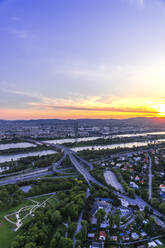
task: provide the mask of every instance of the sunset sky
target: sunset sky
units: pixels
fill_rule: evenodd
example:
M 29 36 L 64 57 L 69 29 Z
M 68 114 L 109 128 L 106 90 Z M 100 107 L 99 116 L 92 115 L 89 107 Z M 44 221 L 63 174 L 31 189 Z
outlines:
M 165 0 L 160 0 L 0 0 L 0 119 L 22 119 L 55 118 L 123 118 L 143 116 L 148 117 L 156 116 L 165 117 Z

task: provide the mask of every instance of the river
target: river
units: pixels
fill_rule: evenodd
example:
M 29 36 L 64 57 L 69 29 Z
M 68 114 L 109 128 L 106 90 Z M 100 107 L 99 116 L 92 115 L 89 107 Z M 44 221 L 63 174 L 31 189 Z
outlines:
M 19 142 L 21 143 L 16 143 L 4 144 L 0 144 L 0 150 L 4 150 L 14 148 L 25 148 L 32 147 L 36 147 L 36 145 L 26 142 Z
M 143 142 L 135 142 L 127 143 L 115 144 L 107 145 L 91 146 L 78 147 L 70 148 L 76 152 L 89 149 L 90 150 L 95 149 L 93 150 L 108 149 L 123 148 L 131 148 L 136 147 L 147 146 L 148 144 L 148 142 L 147 141 Z M 157 143 L 165 142 L 165 139 L 158 139 L 160 140 L 156 140 L 156 144 Z
M 117 135 L 101 136 L 89 137 L 77 138 L 73 138 L 57 139 L 44 141 L 48 143 L 60 144 L 71 143 L 84 141 L 89 141 L 96 140 L 102 138 L 106 139 L 111 138 L 111 139 L 116 138 L 132 137 L 136 137 L 140 136 L 143 137 L 149 135 L 165 135 L 165 132 L 161 131 L 163 132 L 151 132 L 145 133 L 127 134 L 121 134 Z M 36 145 L 26 142 L 22 142 L 18 143 L 2 144 L 0 144 L 0 150 L 10 149 L 11 148 L 22 148 L 35 147 Z
M 6 155 L 1 155 L 0 158 L 0 163 L 9 162 L 13 160 L 15 161 L 21 159 L 19 158 L 34 156 L 40 156 L 52 154 L 56 153 L 56 151 L 52 150 L 46 150 L 44 151 L 33 152 L 25 153 L 18 154 Z
M 124 148 L 130 148 L 144 146 L 148 146 L 148 141 L 144 141 L 142 142 L 120 143 L 120 144 L 101 145 L 97 146 L 87 146 L 75 147 L 71 149 L 75 151 L 75 152 L 89 149 L 90 150 L 95 149 L 93 150 L 106 149 Z M 56 153 L 55 151 L 51 150 L 45 150 L 47 151 L 42 151 L 25 153 L 8 155 L 0 155 L 0 163 L 7 162 L 13 160 L 15 161 L 23 157 L 36 156 L 41 156 Z M 57 144 L 55 143 L 61 144 L 78 142 L 83 141 L 95 140 L 99 138 L 106 138 L 102 136 L 103 137 L 90 137 L 78 138 L 76 139 L 74 138 L 49 140 L 44 142 L 52 143 Z M 35 145 L 29 143 L 24 142 L 20 143 L 2 144 L 0 144 L 0 150 L 4 149 L 13 148 L 17 148 L 34 147 Z M 105 137 L 107 138 L 113 138 L 117 137 L 121 138 L 126 137 L 145 136 L 150 135 L 165 135 L 165 132 L 153 132 L 155 133 L 151 133 L 131 134 L 126 134 L 109 136 Z M 158 142 L 165 142 L 165 139 L 159 139 L 155 141 Z
M 89 149 L 90 150 L 95 149 L 93 150 L 106 149 L 114 149 L 119 147 L 124 148 L 131 148 L 135 146 L 135 147 L 146 146 L 148 145 L 148 142 L 133 142 L 131 143 L 126 143 L 106 145 L 94 146 L 87 146 L 71 148 L 75 152 Z M 12 160 L 16 161 L 17 160 L 24 157 L 35 156 L 41 156 L 56 153 L 55 151 L 51 150 L 48 150 L 44 151 L 33 152 L 17 154 L 7 155 L 0 155 L 0 163 L 7 162 L 11 161 Z
M 127 143 L 115 144 L 107 145 L 91 146 L 77 147 L 71 148 L 72 150 L 76 152 L 89 149 L 89 150 L 93 150 L 108 149 L 123 148 L 130 148 L 143 146 L 147 146 L 148 144 L 148 142 L 130 142 L 132 143 Z
M 57 143 L 60 144 L 71 143 L 85 141 L 83 142 L 88 141 L 96 140 L 102 138 L 106 139 L 111 138 L 111 139 L 116 138 L 132 137 L 136 137 L 140 136 L 143 137 L 151 135 L 165 135 L 165 132 L 161 131 L 163 132 L 152 132 L 144 133 L 128 134 L 111 135 L 105 136 L 101 136 L 89 137 L 77 138 L 73 138 L 59 139 L 49 140 L 45 141 L 45 142 L 57 144 Z

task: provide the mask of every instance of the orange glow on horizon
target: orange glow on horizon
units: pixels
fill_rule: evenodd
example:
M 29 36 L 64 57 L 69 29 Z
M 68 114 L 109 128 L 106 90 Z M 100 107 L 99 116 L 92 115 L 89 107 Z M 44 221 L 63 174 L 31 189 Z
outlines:
M 109 118 L 118 119 L 122 119 L 140 117 L 165 117 L 165 105 L 157 105 L 157 107 L 146 109 L 146 113 L 139 109 L 139 113 L 137 109 L 132 109 L 127 110 L 111 111 L 105 110 L 107 111 L 96 109 L 97 110 L 92 110 L 88 109 L 84 110 L 70 109 L 71 110 L 65 109 L 54 109 L 56 110 L 48 109 L 1 109 L 0 112 L 0 119 L 7 119 L 11 120 L 22 119 L 28 120 L 27 119 L 75 119 L 85 118 L 94 119 L 96 118 L 101 119 L 111 119 Z

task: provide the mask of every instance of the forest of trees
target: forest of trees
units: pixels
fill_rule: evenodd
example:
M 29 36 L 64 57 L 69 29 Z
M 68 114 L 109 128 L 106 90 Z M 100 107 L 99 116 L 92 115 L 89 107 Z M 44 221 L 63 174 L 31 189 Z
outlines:
M 35 247 L 40 248 L 48 247 L 53 248 L 70 248 L 74 245 L 72 240 L 76 227 L 77 220 L 84 203 L 87 186 L 80 181 L 72 180 L 67 182 L 70 183 L 71 189 L 66 191 L 57 193 L 56 200 L 47 203 L 46 207 L 38 209 L 35 213 L 34 217 L 29 218 L 28 222 L 23 225 L 19 231 L 15 239 L 12 243 L 12 248 L 31 248 Z M 63 185 L 67 184 L 65 182 Z M 65 236 L 67 232 L 67 237 Z
M 1 210 L 18 205 L 22 200 L 24 196 L 24 194 L 22 190 L 20 190 L 20 188 L 16 185 L 8 185 L 6 186 L 2 186 L 0 189 L 0 210 Z

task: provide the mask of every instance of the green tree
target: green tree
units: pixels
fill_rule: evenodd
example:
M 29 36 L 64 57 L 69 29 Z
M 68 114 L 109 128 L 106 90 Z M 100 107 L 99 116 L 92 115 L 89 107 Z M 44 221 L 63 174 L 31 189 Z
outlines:
M 97 219 L 97 223 L 100 227 L 101 222 L 103 221 L 106 213 L 104 209 L 102 208 L 100 208 L 97 213 L 96 215 Z
M 76 229 L 77 223 L 73 223 L 73 222 L 69 224 L 68 229 L 68 234 L 70 238 L 72 238 Z
M 15 240 L 12 242 L 11 248 L 20 248 L 19 241 Z
M 58 245 L 59 248 L 72 248 L 73 246 L 73 242 L 70 238 L 66 238 L 62 237 L 61 238 Z
M 112 214 L 110 212 L 108 215 L 109 224 L 110 228 L 112 228 L 114 224 L 114 218 Z
M 134 189 L 130 188 L 128 188 L 128 193 L 131 198 L 134 198 L 135 193 Z
M 27 244 L 26 244 L 24 248 L 36 248 L 36 243 L 31 242 Z
M 85 241 L 87 236 L 87 228 L 88 224 L 86 220 L 85 222 L 83 219 L 82 224 L 82 237 L 83 241 Z
M 149 221 L 145 226 L 145 231 L 149 233 L 150 234 L 152 234 L 154 231 L 155 222 L 154 217 L 150 217 Z
M 138 225 L 139 225 L 143 222 L 145 214 L 143 214 L 145 213 L 141 211 L 137 211 L 135 216 L 135 220 L 137 224 Z
M 157 198 L 152 198 L 151 203 L 151 205 L 155 208 L 157 208 L 158 207 L 160 202 L 159 201 Z
M 82 239 L 82 232 L 80 230 L 76 235 L 76 239 L 81 241 Z
M 147 217 L 150 211 L 148 206 L 145 206 L 144 209 L 145 217 Z
M 118 214 L 114 216 L 114 225 L 115 223 L 118 228 L 120 227 L 120 215 Z
M 165 214 L 165 203 L 163 202 L 162 202 L 159 207 L 160 211 L 164 214 Z
M 79 241 L 78 239 L 76 242 L 76 248 L 82 248 L 81 243 L 80 239 Z
M 55 237 L 51 240 L 50 244 L 50 248 L 56 248 L 58 243 Z
M 147 201 L 148 199 L 148 195 L 149 197 L 148 191 L 143 189 L 140 194 L 140 195 L 143 199 Z
M 61 214 L 59 210 L 56 210 L 53 214 L 51 218 L 52 223 L 57 225 L 57 224 L 61 223 L 62 219 L 62 218 Z
M 68 215 L 69 216 L 70 216 L 72 221 L 77 220 L 78 216 L 78 205 L 76 204 L 70 203 L 72 204 L 68 204 L 66 207 L 66 209 L 65 209 Z

